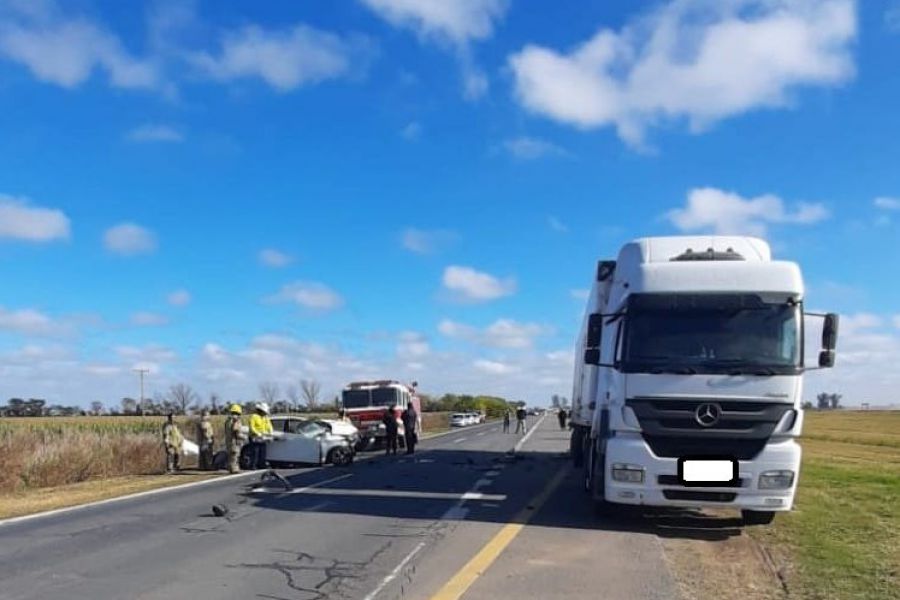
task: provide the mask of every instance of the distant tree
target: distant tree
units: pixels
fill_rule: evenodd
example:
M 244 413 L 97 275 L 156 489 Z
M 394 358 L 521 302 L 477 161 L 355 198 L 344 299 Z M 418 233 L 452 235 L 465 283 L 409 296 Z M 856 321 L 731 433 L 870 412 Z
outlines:
M 813 407 L 813 403 L 809 401 L 804 401 L 801 406 L 801 408 L 805 410 L 812 409 Z
M 321 384 L 315 380 L 309 380 L 305 379 L 301 381 L 301 390 L 307 406 L 309 410 L 314 410 L 318 404 L 321 391 Z
M 171 386 L 168 393 L 167 401 L 168 405 L 164 402 L 164 407 L 167 411 L 176 412 L 180 414 L 187 414 L 188 407 L 199 399 L 199 397 L 189 384 L 180 383 Z
M 817 408 L 820 410 L 827 410 L 830 406 L 830 394 L 823 392 L 816 395 L 817 403 Z
M 561 404 L 561 399 L 559 395 L 555 394 L 551 396 L 551 404 L 553 408 L 560 408 Z
M 280 391 L 278 384 L 273 382 L 263 382 L 259 384 L 259 394 L 262 400 L 270 405 L 274 405 L 279 399 Z
M 90 405 L 91 411 L 91 415 L 98 416 L 103 414 L 104 406 L 103 402 L 99 401 L 93 401 Z
M 132 415 L 137 413 L 138 409 L 138 401 L 132 398 L 127 397 L 121 399 L 121 412 L 126 415 Z
M 299 408 L 301 397 L 300 391 L 296 385 L 291 384 L 286 388 L 285 395 L 291 407 L 291 410 L 295 410 Z
M 840 408 L 840 401 L 842 398 L 842 394 L 832 393 L 829 398 L 831 409 L 836 409 Z
M 209 409 L 211 414 L 217 415 L 222 413 L 221 402 L 220 396 L 215 392 L 211 392 L 209 396 Z

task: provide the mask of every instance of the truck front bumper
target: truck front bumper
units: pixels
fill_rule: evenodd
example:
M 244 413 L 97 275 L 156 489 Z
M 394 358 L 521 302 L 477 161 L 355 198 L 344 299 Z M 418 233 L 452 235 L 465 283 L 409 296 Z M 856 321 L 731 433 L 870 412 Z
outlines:
M 792 439 L 770 441 L 759 455 L 752 460 L 738 462 L 741 487 L 685 487 L 677 481 L 677 459 L 656 457 L 639 434 L 625 434 L 609 439 L 606 446 L 605 477 L 605 500 L 614 503 L 657 506 L 690 507 L 726 507 L 762 511 L 789 511 L 792 507 L 798 479 L 801 455 L 801 447 Z M 773 471 L 790 471 L 794 474 L 791 486 L 783 489 L 760 489 L 760 475 Z M 633 483 L 613 480 L 612 470 L 614 465 L 626 465 L 643 468 L 643 481 Z

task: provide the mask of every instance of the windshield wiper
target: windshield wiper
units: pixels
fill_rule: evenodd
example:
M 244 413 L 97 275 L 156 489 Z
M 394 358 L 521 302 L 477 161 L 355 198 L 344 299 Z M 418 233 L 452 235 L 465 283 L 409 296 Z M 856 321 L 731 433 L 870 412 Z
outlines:
M 650 370 L 650 374 L 661 374 L 665 373 L 685 375 L 692 375 L 697 374 L 697 370 L 691 367 L 683 366 L 685 367 L 669 367 L 663 368 L 655 367 Z
M 728 359 L 715 359 L 703 362 L 704 366 L 711 367 L 719 367 L 728 368 L 728 374 L 733 376 L 746 375 L 773 376 L 777 374 L 776 370 L 771 367 L 756 364 L 745 359 L 732 358 Z

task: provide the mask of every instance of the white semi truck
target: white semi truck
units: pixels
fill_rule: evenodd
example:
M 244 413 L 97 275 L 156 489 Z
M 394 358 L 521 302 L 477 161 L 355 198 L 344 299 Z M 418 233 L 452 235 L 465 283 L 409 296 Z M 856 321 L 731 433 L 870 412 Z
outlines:
M 798 479 L 802 448 L 796 442 L 803 425 L 801 405 L 803 372 L 810 369 L 834 366 L 838 316 L 804 314 L 804 287 L 799 267 L 795 263 L 772 260 L 768 243 L 752 237 L 699 236 L 638 239 L 623 246 L 616 261 L 600 261 L 577 343 L 571 422 L 571 454 L 576 465 L 584 468 L 585 487 L 600 510 L 619 504 L 682 507 L 714 506 L 740 509 L 746 524 L 770 524 L 776 512 L 791 510 Z M 804 316 L 822 317 L 822 346 L 816 367 L 804 365 Z

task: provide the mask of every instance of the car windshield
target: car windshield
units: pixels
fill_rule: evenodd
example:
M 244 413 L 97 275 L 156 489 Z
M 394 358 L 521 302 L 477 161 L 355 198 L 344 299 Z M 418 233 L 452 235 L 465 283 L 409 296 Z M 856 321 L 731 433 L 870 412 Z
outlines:
M 288 421 L 287 431 L 291 433 L 303 435 L 307 437 L 314 437 L 326 431 L 326 428 L 314 421 L 297 420 L 296 419 Z
M 624 342 L 623 367 L 626 371 L 652 372 L 677 371 L 687 374 L 727 372 L 731 373 L 774 374 L 795 372 L 800 364 L 800 338 L 799 307 L 788 304 L 760 304 L 759 306 L 722 309 L 711 308 L 645 309 L 629 311 Z
M 342 403 L 344 408 L 361 408 L 370 406 L 370 395 L 369 390 L 344 390 L 342 397 Z

